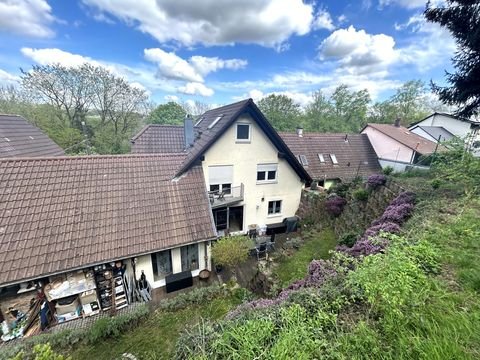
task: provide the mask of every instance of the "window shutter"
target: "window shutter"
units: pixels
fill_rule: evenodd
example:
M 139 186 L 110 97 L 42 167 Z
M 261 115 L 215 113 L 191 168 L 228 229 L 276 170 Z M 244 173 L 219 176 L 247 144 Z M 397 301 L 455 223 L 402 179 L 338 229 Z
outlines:
M 229 165 L 230 166 L 211 166 L 208 168 L 209 174 L 209 185 L 216 184 L 229 184 L 233 183 L 233 166 Z

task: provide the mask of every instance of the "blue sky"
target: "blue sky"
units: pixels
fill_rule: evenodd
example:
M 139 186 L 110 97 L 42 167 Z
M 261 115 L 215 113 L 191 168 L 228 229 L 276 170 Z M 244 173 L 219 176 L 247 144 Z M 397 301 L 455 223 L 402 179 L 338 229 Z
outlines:
M 0 84 L 16 84 L 21 68 L 28 69 L 34 64 L 60 63 L 71 67 L 86 61 L 105 67 L 148 91 L 155 102 L 198 100 L 209 104 L 223 104 L 251 96 L 257 100 L 271 93 L 288 94 L 303 106 L 309 103 L 312 91 L 319 90 L 329 95 L 337 85 L 345 84 L 355 90 L 368 89 L 373 99 L 381 100 L 389 96 L 404 82 L 411 79 L 443 81 L 444 71 L 451 69 L 450 59 L 455 49 L 453 40 L 446 31 L 433 24 L 426 23 L 421 15 L 427 1 L 418 0 L 311 1 L 291 0 L 4 0 L 0 0 Z

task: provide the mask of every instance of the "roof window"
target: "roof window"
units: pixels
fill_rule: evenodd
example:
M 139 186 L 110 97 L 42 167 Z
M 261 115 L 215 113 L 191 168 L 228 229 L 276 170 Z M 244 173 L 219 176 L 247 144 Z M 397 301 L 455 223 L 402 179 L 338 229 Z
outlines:
M 338 164 L 338 161 L 335 154 L 330 154 L 330 157 L 333 164 L 336 165 Z
M 323 155 L 324 154 L 320 154 L 319 152 L 318 156 L 319 160 L 321 163 L 325 163 L 325 159 Z
M 306 156 L 304 155 L 300 155 L 298 156 L 300 163 L 304 166 L 308 166 L 308 161 Z
M 208 127 L 208 129 L 212 129 L 218 122 L 223 116 L 223 114 L 222 114 L 218 116 L 217 116 Z
M 201 117 L 200 118 L 194 125 L 195 127 L 199 125 L 202 121 L 203 119 L 204 121 L 204 117 L 203 116 Z

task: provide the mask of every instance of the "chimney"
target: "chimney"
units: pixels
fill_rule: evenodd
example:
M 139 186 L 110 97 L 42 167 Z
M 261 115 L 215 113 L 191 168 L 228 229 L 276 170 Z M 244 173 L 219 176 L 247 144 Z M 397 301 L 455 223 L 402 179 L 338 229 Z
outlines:
M 300 126 L 296 128 L 296 133 L 298 136 L 299 137 L 303 137 L 303 128 Z
M 194 141 L 194 137 L 193 120 L 191 116 L 187 115 L 184 120 L 184 132 L 185 148 L 187 149 L 193 146 Z
M 344 142 L 345 141 L 347 144 L 348 140 L 348 134 L 345 134 Z
M 400 127 L 400 123 L 401 121 L 400 117 L 397 117 L 394 123 L 395 128 L 396 127 Z

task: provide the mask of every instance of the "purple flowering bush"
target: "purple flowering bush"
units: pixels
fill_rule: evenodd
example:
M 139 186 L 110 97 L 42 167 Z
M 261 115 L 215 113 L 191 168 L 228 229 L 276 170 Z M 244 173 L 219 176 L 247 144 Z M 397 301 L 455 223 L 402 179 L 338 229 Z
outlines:
M 347 202 L 345 199 L 339 196 L 333 196 L 335 197 L 328 198 L 325 203 L 325 207 L 327 212 L 334 217 L 337 217 L 342 213 L 345 206 Z
M 370 189 L 377 189 L 377 188 L 386 184 L 387 178 L 385 175 L 381 174 L 374 174 L 370 176 L 369 176 L 367 180 L 367 184 Z
M 383 222 L 376 225 L 369 227 L 365 232 L 363 236 L 367 238 L 376 236 L 382 231 L 394 234 L 398 234 L 400 231 L 400 227 L 397 223 L 391 222 Z

